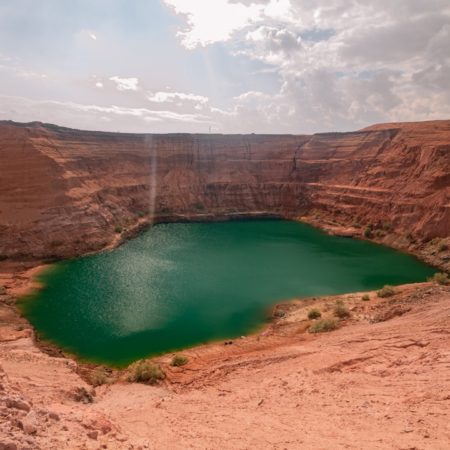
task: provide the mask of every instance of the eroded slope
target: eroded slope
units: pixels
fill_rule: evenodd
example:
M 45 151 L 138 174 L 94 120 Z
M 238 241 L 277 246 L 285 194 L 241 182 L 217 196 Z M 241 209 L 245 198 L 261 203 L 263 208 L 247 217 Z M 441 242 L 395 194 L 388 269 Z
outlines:
M 263 214 L 290 217 L 312 214 L 323 214 L 342 224 L 389 224 L 389 231 L 400 237 L 410 235 L 422 239 L 448 236 L 450 226 L 450 120 L 410 124 L 381 125 L 351 133 L 331 133 L 308 136 L 254 135 L 136 135 L 78 131 L 36 123 L 25 125 L 4 122 L 0 124 L 0 254 L 18 259 L 38 259 L 56 257 L 69 257 L 104 248 L 118 239 L 116 231 L 155 221 L 189 218 L 212 219 Z

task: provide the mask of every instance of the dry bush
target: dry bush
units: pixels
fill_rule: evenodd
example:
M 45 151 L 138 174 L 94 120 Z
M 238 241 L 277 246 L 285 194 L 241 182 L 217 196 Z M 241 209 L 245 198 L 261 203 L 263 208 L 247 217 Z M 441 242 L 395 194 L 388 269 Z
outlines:
M 337 321 L 334 319 L 322 319 L 313 323 L 309 328 L 309 332 L 311 333 L 315 333 L 328 332 L 336 329 L 337 327 Z

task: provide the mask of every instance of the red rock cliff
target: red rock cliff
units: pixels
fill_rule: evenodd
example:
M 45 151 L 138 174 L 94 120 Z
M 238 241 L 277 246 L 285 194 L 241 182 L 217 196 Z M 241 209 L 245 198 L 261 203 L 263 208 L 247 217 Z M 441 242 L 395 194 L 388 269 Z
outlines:
M 377 125 L 357 132 L 316 134 L 312 136 L 274 135 L 142 135 L 79 131 L 36 123 L 28 124 L 0 123 L 0 255 L 21 259 L 36 259 L 52 257 L 68 257 L 105 247 L 117 237 L 115 228 L 133 226 L 143 216 L 157 221 L 190 218 L 207 219 L 261 214 L 291 217 L 316 212 L 334 217 L 337 222 L 347 224 L 389 223 L 390 228 L 398 235 L 410 233 L 422 239 L 448 236 L 450 232 L 450 120 L 418 123 Z

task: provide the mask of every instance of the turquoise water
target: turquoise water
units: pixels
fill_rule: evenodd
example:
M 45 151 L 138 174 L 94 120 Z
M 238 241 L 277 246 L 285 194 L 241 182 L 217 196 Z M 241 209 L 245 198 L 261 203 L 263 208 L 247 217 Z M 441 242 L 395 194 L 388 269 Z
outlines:
M 214 340 L 244 335 L 264 323 L 269 305 L 298 296 L 316 296 L 374 289 L 387 284 L 398 284 L 425 280 L 434 270 L 410 256 L 369 242 L 330 236 L 307 225 L 295 222 L 270 220 L 216 223 L 166 224 L 158 225 L 114 251 L 60 263 L 40 277 L 44 288 L 21 302 L 22 311 L 42 336 L 84 359 L 122 367 L 139 358 Z

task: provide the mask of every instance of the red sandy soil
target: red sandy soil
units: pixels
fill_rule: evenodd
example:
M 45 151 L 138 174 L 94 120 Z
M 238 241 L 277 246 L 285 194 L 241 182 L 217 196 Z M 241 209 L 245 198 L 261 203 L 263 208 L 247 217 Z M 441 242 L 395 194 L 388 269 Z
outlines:
M 399 287 L 395 296 L 383 299 L 371 292 L 369 301 L 362 301 L 362 294 L 297 301 L 280 305 L 275 314 L 284 316 L 258 334 L 233 340 L 233 344 L 218 343 L 199 347 L 182 352 L 190 359 L 185 366 L 175 368 L 169 365 L 171 355 L 157 359 L 168 375 L 162 384 L 154 386 L 126 382 L 126 373 L 113 373 L 116 381 L 93 389 L 77 374 L 84 371 L 72 360 L 48 356 L 34 345 L 29 329 L 12 331 L 0 344 L 1 373 L 0 378 L 0 448 L 61 449 L 254 449 L 449 449 L 450 439 L 450 287 L 424 283 Z M 341 322 L 339 330 L 316 335 L 304 331 L 310 324 L 305 313 L 314 306 L 330 317 L 337 298 L 341 298 L 351 311 L 351 318 Z

